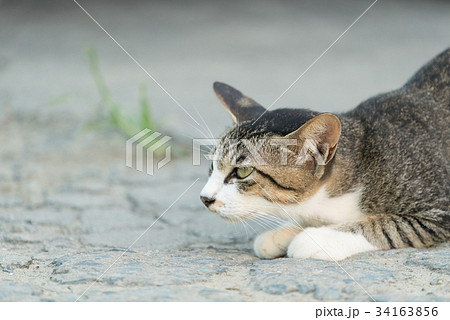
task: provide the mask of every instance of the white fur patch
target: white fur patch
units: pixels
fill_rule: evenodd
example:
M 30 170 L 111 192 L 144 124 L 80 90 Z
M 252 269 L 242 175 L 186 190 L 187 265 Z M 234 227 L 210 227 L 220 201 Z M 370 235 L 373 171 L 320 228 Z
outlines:
M 217 170 L 216 165 L 217 164 L 213 163 L 213 171 L 206 184 L 202 190 L 200 194 L 201 196 L 209 198 L 215 198 L 216 196 L 221 190 L 223 186 L 226 175 Z
M 321 187 L 312 197 L 300 203 L 293 205 L 282 205 L 288 215 L 295 219 L 307 220 L 318 220 L 325 224 L 334 224 L 356 220 L 363 215 L 360 209 L 359 202 L 361 193 L 359 190 L 351 193 L 348 193 L 338 197 L 329 197 L 325 187 Z
M 370 251 L 378 250 L 378 248 L 369 243 L 364 236 L 346 232 L 337 231 L 328 227 L 323 227 L 319 228 L 307 228 L 295 237 L 289 245 L 287 255 L 292 258 L 310 258 L 326 260 L 342 260 L 355 254 Z

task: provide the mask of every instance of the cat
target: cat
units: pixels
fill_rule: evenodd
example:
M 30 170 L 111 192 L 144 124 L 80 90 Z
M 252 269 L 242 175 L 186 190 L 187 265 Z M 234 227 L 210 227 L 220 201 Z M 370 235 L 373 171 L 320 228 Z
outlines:
M 402 88 L 369 99 L 348 112 L 339 114 L 321 113 L 303 109 L 278 109 L 269 111 L 252 99 L 226 84 L 215 82 L 213 86 L 217 96 L 236 123 L 222 135 L 212 152 L 215 158 L 211 165 L 208 181 L 201 192 L 201 200 L 210 210 L 231 221 L 258 218 L 270 223 L 276 217 L 286 219 L 286 224 L 257 236 L 254 243 L 254 252 L 259 258 L 270 259 L 281 257 L 341 260 L 358 253 L 407 247 L 422 248 L 450 240 L 449 183 L 450 64 L 450 48 L 422 67 Z

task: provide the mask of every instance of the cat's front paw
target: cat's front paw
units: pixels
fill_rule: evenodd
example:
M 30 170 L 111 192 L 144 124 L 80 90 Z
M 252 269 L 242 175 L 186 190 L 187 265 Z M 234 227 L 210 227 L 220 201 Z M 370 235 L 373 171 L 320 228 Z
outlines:
M 342 260 L 355 254 L 368 251 L 377 250 L 377 248 L 368 242 L 362 235 L 338 231 L 325 226 L 320 228 L 308 228 L 303 232 L 299 234 L 293 239 L 288 248 L 287 256 L 291 258 L 310 258 L 326 260 Z
M 280 243 L 276 242 L 275 235 L 276 235 L 275 231 L 269 231 L 260 235 L 255 239 L 254 244 L 254 251 L 256 256 L 263 259 L 272 259 L 284 256 L 286 253 L 286 248 L 283 248 Z

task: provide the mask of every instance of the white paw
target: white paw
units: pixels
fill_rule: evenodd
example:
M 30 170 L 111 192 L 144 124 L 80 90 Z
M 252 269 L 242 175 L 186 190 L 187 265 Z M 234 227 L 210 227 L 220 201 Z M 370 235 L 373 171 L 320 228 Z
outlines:
M 341 260 L 358 253 L 369 251 L 377 250 L 377 248 L 368 242 L 362 235 L 339 231 L 326 227 L 321 227 L 319 228 L 307 228 L 293 239 L 288 248 L 287 256 L 291 258 L 310 258 L 326 260 Z
M 284 256 L 286 253 L 286 248 L 283 248 L 283 246 L 275 241 L 275 231 L 269 231 L 260 235 L 255 239 L 254 246 L 254 251 L 256 256 L 263 259 L 272 259 Z

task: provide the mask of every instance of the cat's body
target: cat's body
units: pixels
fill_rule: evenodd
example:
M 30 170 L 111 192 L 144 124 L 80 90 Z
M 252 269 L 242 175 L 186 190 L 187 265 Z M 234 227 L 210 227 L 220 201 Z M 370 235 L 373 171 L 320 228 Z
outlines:
M 407 247 L 423 248 L 433 244 L 450 240 L 449 184 L 450 96 L 450 50 L 446 50 L 425 66 L 402 88 L 367 100 L 351 111 L 335 116 L 302 109 L 282 109 L 267 111 L 254 101 L 228 86 L 216 82 L 215 91 L 237 124 L 224 134 L 215 152 L 218 159 L 214 163 L 211 177 L 202 192 L 202 198 L 210 209 L 231 220 L 245 219 L 254 217 L 269 220 L 271 216 L 284 217 L 288 222 L 286 226 L 260 235 L 255 242 L 255 253 L 261 258 L 273 258 L 283 256 L 328 259 L 342 259 L 359 252 Z M 281 139 L 295 139 L 295 144 L 284 145 L 287 152 L 283 163 L 279 144 L 272 143 Z M 249 174 L 244 177 L 238 175 L 244 171 Z M 256 147 L 251 150 L 249 143 Z

